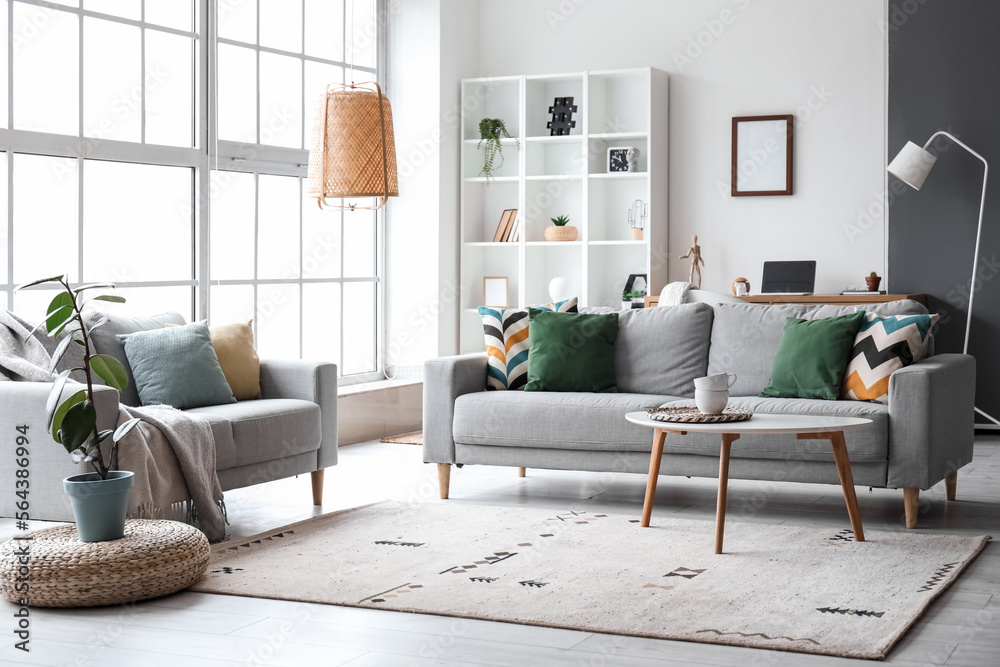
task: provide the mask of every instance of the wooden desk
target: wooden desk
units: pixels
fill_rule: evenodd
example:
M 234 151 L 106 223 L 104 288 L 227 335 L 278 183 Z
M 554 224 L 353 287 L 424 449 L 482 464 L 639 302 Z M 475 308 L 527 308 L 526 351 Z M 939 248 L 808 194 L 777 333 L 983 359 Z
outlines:
M 738 297 L 745 302 L 765 305 L 786 304 L 815 305 L 868 305 L 910 299 L 927 306 L 927 294 L 892 294 L 870 295 L 755 295 Z M 659 296 L 646 296 L 644 302 L 645 307 L 658 306 Z

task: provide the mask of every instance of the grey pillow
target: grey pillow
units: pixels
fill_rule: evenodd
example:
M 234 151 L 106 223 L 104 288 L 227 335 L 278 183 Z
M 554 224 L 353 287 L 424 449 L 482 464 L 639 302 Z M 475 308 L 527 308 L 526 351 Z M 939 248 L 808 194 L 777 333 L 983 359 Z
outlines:
M 181 314 L 173 312 L 152 316 L 135 318 L 109 313 L 85 309 L 83 316 L 84 322 L 88 328 L 104 317 L 108 317 L 108 322 L 91 333 L 91 339 L 97 352 L 111 356 L 123 364 L 128 374 L 129 386 L 121 393 L 120 400 L 125 405 L 136 407 L 140 405 L 140 399 L 133 374 L 122 343 L 116 338 L 120 334 L 129 334 L 142 331 L 162 329 L 168 324 L 185 325 L 186 321 Z M 95 377 L 96 381 L 104 383 L 99 378 Z
M 118 335 L 130 364 L 142 405 L 168 405 L 180 409 L 217 405 L 236 402 L 213 347 L 207 322 L 201 321 L 189 325 Z

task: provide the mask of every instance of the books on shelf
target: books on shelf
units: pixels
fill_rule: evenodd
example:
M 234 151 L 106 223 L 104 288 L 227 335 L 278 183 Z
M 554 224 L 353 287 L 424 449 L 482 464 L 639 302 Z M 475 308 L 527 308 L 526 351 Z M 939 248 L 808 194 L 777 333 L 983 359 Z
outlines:
M 516 240 L 514 235 L 517 222 L 517 209 L 508 209 L 504 210 L 493 238 L 493 242 L 504 242 Z
M 517 214 L 517 210 L 513 208 L 513 220 L 511 224 L 511 230 L 506 241 L 513 242 L 517 242 L 519 239 L 521 228 L 521 219 Z

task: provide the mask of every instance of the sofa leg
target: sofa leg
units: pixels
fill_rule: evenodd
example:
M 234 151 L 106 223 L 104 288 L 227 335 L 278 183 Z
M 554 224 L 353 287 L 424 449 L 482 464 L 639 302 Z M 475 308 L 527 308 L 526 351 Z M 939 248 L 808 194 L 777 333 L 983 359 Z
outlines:
M 912 529 L 917 527 L 917 522 L 919 502 L 919 488 L 914 487 L 910 488 L 904 488 L 904 499 L 905 517 L 906 529 Z
M 324 469 L 319 469 L 321 470 L 312 471 L 311 474 L 312 496 L 314 505 L 322 505 L 324 476 Z
M 945 477 L 946 495 L 948 501 L 952 501 L 956 500 L 957 475 L 957 471 L 952 471 Z
M 438 476 L 440 496 L 441 499 L 449 499 L 451 465 L 446 463 L 438 463 Z
M 526 476 L 526 468 L 524 467 L 518 467 L 517 470 L 518 477 L 522 478 Z

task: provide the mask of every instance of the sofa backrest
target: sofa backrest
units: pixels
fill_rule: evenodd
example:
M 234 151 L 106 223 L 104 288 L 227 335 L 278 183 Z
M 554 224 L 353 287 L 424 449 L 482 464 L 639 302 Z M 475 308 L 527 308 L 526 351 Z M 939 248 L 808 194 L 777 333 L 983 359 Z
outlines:
M 714 308 L 702 302 L 682 305 L 628 310 L 620 313 L 618 336 L 615 343 L 615 361 L 618 392 L 692 397 L 694 393 L 693 380 L 706 374 Z
M 903 300 L 862 307 L 856 306 L 831 306 L 732 304 L 721 304 L 714 306 L 714 316 L 707 370 L 708 374 L 728 372 L 736 373 L 738 377 L 730 391 L 732 396 L 757 396 L 767 385 L 786 320 L 790 317 L 811 320 L 849 314 L 861 309 L 885 316 L 917 314 L 927 313 L 927 309 L 917 301 Z

